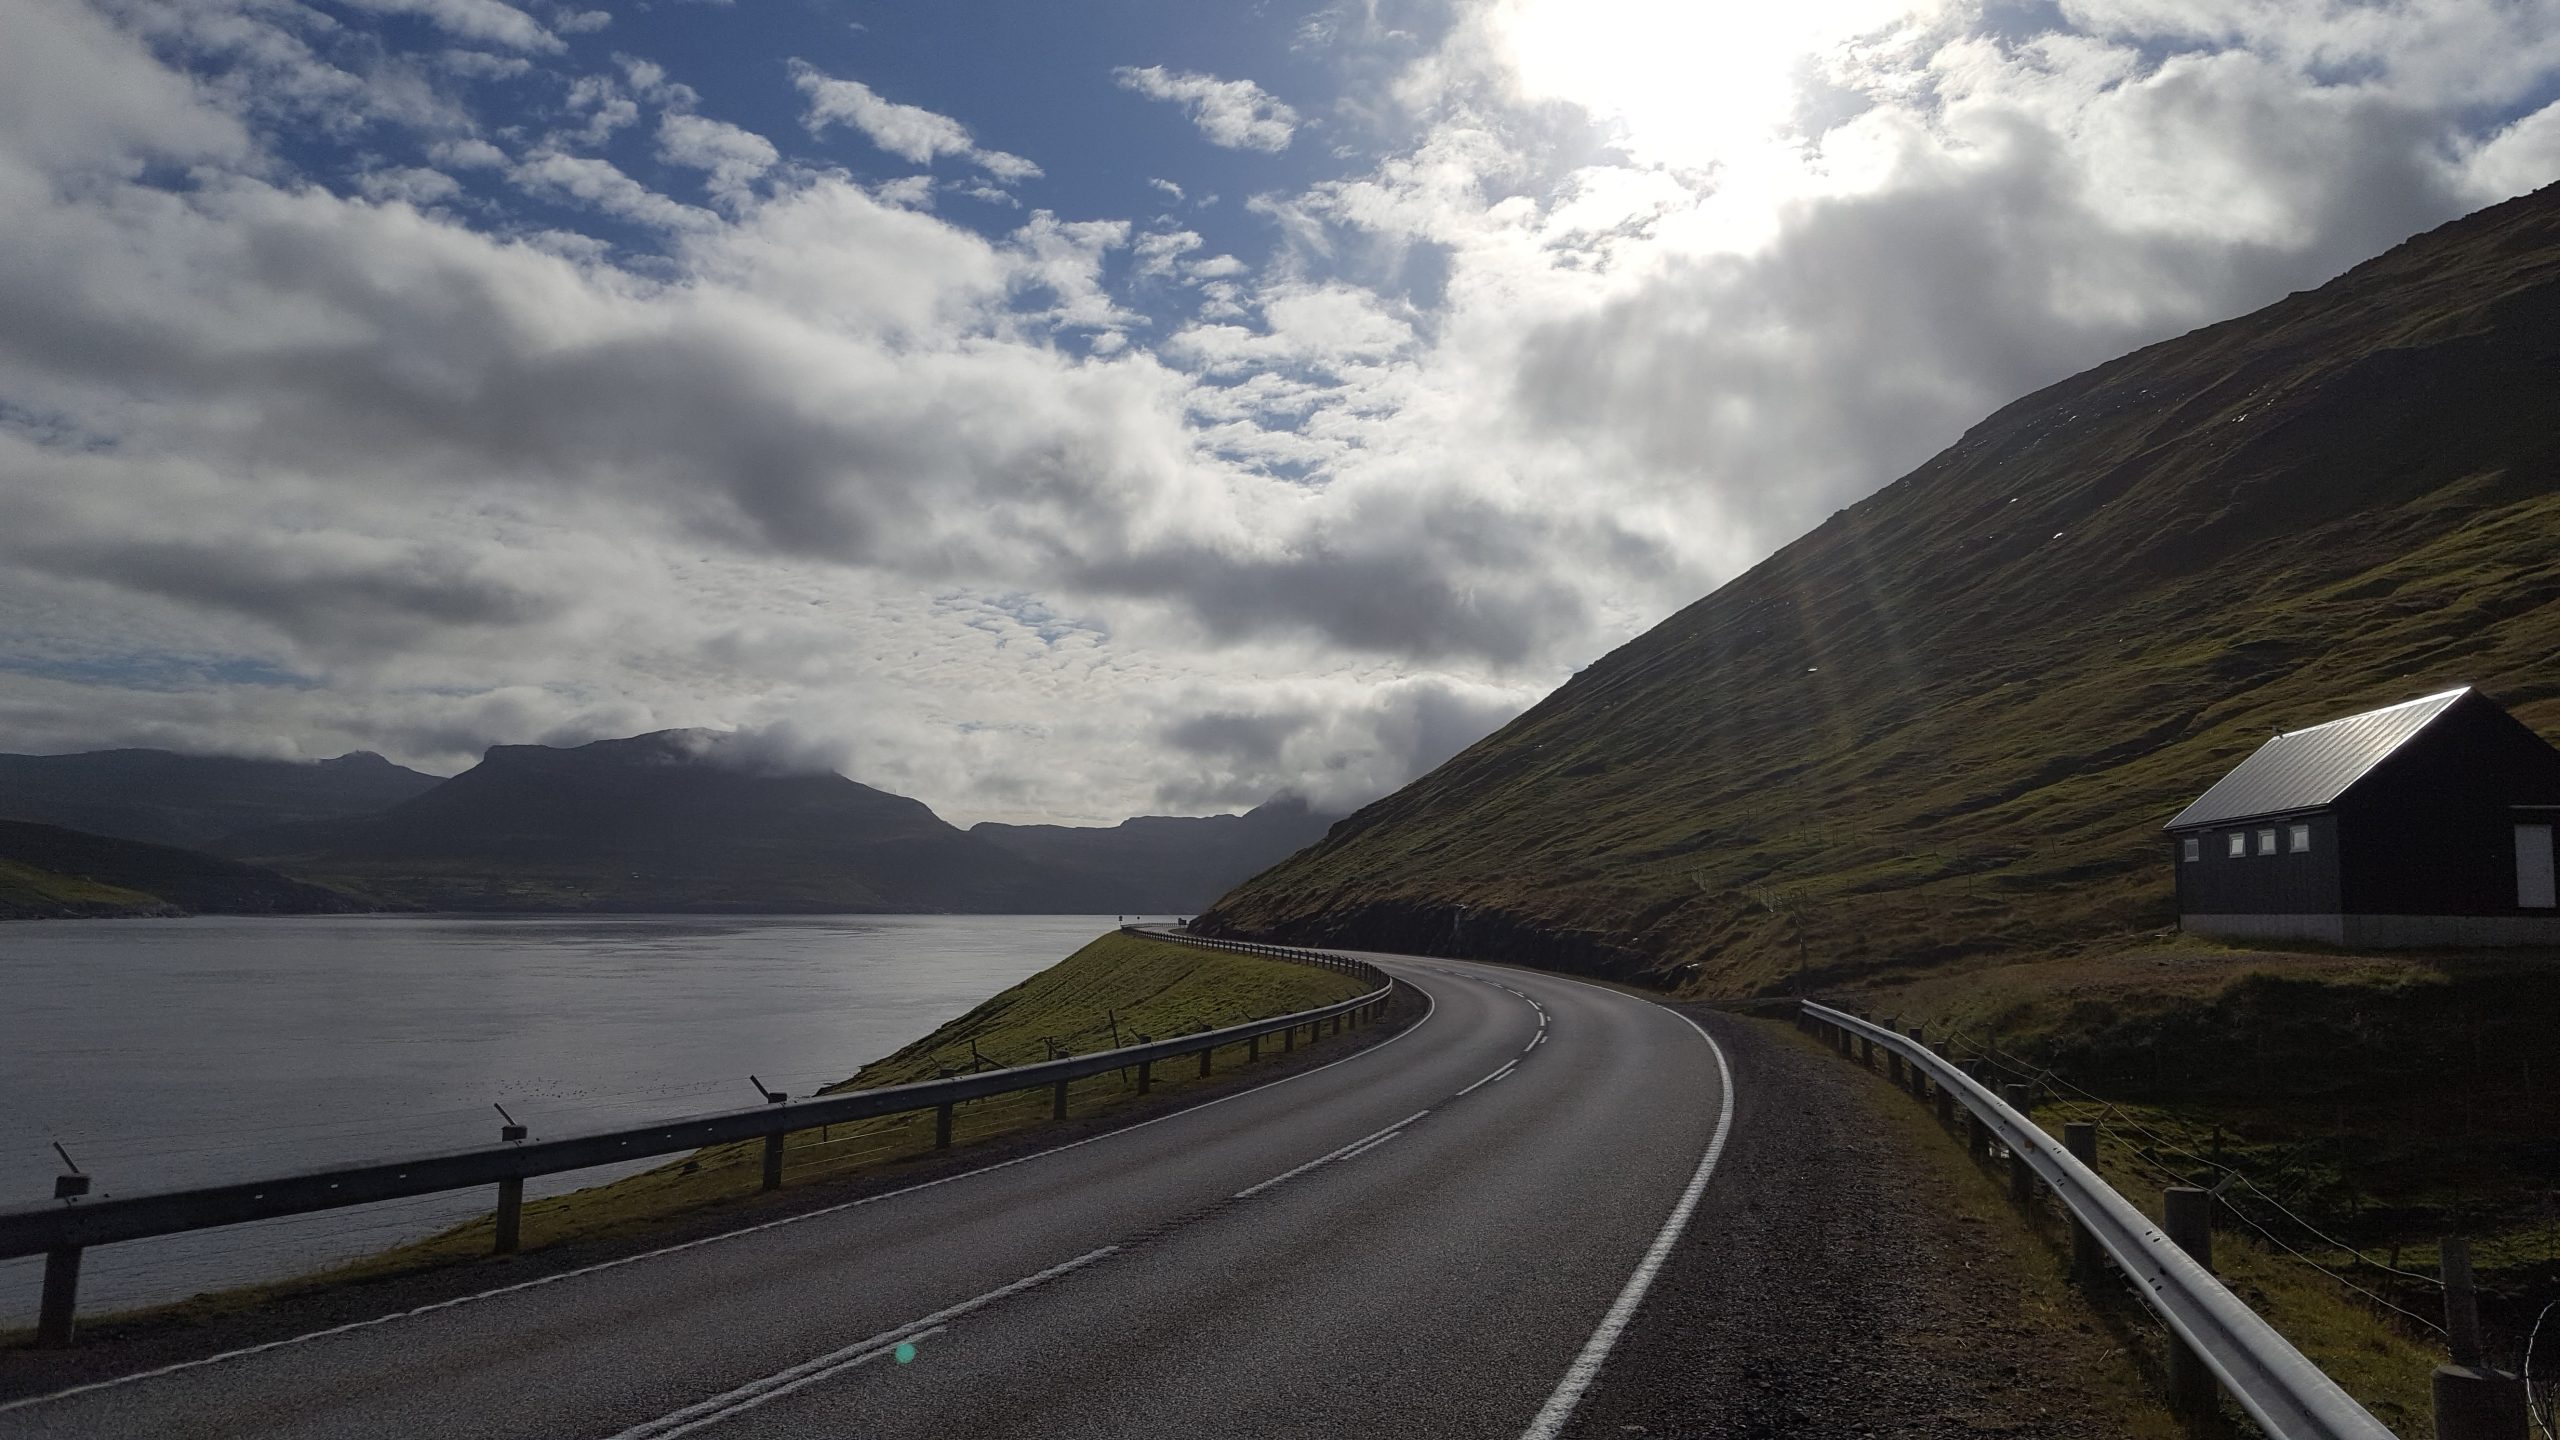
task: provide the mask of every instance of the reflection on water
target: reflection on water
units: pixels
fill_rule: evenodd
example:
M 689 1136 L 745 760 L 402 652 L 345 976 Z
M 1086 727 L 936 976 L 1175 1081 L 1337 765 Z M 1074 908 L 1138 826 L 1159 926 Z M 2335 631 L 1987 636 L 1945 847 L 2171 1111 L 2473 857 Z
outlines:
M 645 917 L 325 917 L 35 922 L 0 925 L 0 1206 L 13 1208 L 49 1197 L 58 1139 L 95 1179 L 100 1194 L 247 1178 L 294 1168 L 495 1141 L 500 1102 L 537 1137 L 756 1103 L 748 1074 L 797 1095 L 842 1078 L 1110 929 L 1110 916 Z M 487 1210 L 488 1196 L 458 1194 L 97 1249 L 85 1258 L 82 1307 L 89 1312 L 283 1275 L 422 1233 Z M 0 1261 L 0 1325 L 32 1321 L 38 1261 Z M 552 1191 L 596 1182 L 588 1172 L 554 1179 Z

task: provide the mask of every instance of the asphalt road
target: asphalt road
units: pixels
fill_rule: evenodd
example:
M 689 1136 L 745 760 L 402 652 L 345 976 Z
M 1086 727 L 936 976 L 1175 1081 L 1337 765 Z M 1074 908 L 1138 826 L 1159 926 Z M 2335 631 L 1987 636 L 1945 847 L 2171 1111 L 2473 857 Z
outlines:
M 1429 1016 L 1393 1040 L 1275 1083 L 1006 1164 L 744 1232 L 391 1319 L 0 1408 L 3 1436 L 515 1437 L 1098 1436 L 1179 1434 L 1521 1436 L 1558 1434 L 1706 1185 L 1731 1112 L 1721 1053 L 1689 1019 L 1637 997 L 1537 973 L 1380 955 L 1371 957 L 1430 996 Z

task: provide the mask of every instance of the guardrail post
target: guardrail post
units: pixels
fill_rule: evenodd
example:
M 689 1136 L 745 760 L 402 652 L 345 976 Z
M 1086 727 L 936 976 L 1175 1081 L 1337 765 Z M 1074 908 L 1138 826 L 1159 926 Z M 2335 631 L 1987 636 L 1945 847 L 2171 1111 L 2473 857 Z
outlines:
M 1258 1060 L 1260 1036 L 1248 1037 L 1246 1062 L 1249 1064 Z
M 778 1132 L 764 1136 L 763 1143 L 761 1188 L 765 1191 L 776 1191 L 782 1188 L 785 1134 Z
M 1150 1093 L 1152 1061 L 1140 1061 L 1137 1066 L 1137 1093 L 1142 1094 Z
M 1053 1091 L 1052 1120 L 1062 1120 L 1067 1118 L 1069 1082 L 1065 1080 L 1054 1082 Z
M 37 1341 L 40 1346 L 51 1348 L 66 1347 L 72 1343 L 76 1327 L 77 1292 L 83 1250 L 79 1246 L 56 1246 L 45 1250 Z
M 1289 1053 L 1294 1051 L 1296 1027 L 1293 1023 L 1282 1031 L 1283 1047 L 1284 1053 Z
M 1935 1112 L 1937 1120 L 1943 1125 L 1951 1126 L 1954 1122 L 1954 1095 L 1951 1089 L 1943 1084 L 1935 1086 Z
M 1898 1052 L 1888 1047 L 1886 1054 L 1888 1078 L 1898 1087 L 1904 1085 L 1904 1064 Z M 1886 1030 L 1898 1032 L 1898 1016 L 1886 1016 L 1880 1023 Z
M 1915 1097 L 1926 1098 L 1929 1084 L 1924 1071 L 1915 1061 L 1909 1068 L 1909 1089 Z M 1915 1045 L 1926 1048 L 1924 1027 L 1914 1027 L 1907 1031 L 1907 1036 Z
M 954 1116 L 954 1105 L 947 1101 L 936 1106 L 934 1149 L 945 1150 L 951 1147 Z
M 517 1253 L 520 1245 L 521 1219 L 524 1183 L 523 1176 L 503 1177 L 498 1183 L 498 1196 L 494 1219 L 493 1254 L 504 1255 Z
M 2104 1273 L 2104 1253 L 2093 1231 L 2075 1219 L 2072 1226 L 2073 1240 L 2073 1275 L 2084 1287 L 2095 1281 Z M 2098 1160 L 2098 1131 L 2093 1122 L 2065 1122 L 2064 1143 L 2066 1151 L 2094 1171 Z M 2209 1244 L 2209 1227 L 2205 1233 Z
M 2209 1272 L 2212 1267 L 2210 1211 L 2211 1193 L 2195 1187 L 2172 1187 L 2163 1191 L 2163 1229 L 2170 1239 Z M 2208 1415 L 2219 1410 L 2219 1384 L 2202 1359 L 2172 1334 L 2169 1341 L 2168 1370 L 2169 1406 L 2173 1413 L 2187 1418 Z
M 1210 1076 L 1212 1072 L 1212 1060 L 1213 1050 L 1205 1047 L 1199 1054 L 1199 1076 L 1204 1078 Z
M 1859 1036 L 1860 1053 L 1860 1062 L 1863 1068 L 1872 1069 L 1874 1060 L 1874 1048 L 1872 1038 L 1863 1034 Z
M 2446 1236 L 2440 1243 L 2440 1265 L 2445 1297 L 2448 1345 L 2452 1363 L 2435 1367 L 2431 1387 L 2437 1440 L 2526 1440 L 2528 1423 L 2527 1399 L 2521 1379 L 2486 1365 L 2466 1239 Z
M 2032 1168 L 2020 1149 L 2012 1143 L 2009 1148 L 2009 1174 L 2011 1199 L 2024 1206 L 2033 1199 L 2035 1178 Z M 2024 1114 L 2026 1107 L 2025 1086 L 2012 1083 L 2001 1086 L 2001 1098 L 2012 1109 Z
M 1970 1156 L 1977 1161 L 1988 1157 L 1989 1152 L 1989 1132 L 1987 1126 L 1979 1114 L 1968 1108 L 1966 1116 L 1967 1122 L 1967 1148 Z

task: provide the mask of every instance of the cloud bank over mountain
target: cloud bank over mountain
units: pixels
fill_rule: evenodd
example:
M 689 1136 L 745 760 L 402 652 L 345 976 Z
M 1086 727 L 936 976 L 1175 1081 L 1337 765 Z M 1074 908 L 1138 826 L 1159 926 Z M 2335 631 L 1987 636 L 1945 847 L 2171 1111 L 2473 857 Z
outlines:
M 1741 20 L 1629 3 L 1381 4 L 1301 12 L 1254 54 L 1189 55 L 1138 19 L 1096 37 L 1089 66 L 993 52 L 978 91 L 866 34 L 770 33 L 716 6 L 674 20 L 477 0 L 325 7 L 271 0 L 0 0 L 0 204 L 13 219 L 0 279 L 0 728 L 16 751 L 132 744 L 303 756 L 363 749 L 450 771 L 488 745 L 712 725 L 776 734 L 958 819 L 1078 819 L 1246 805 L 1285 789 L 1337 808 L 1428 769 L 1595 656 L 1945 444 L 2002 400 L 2104 358 L 2307 286 L 2418 229 L 2560 176 L 2560 4 L 2444 0 L 2379 9 L 2071 0 L 2028 27 L 2010 7 L 1834 3 Z

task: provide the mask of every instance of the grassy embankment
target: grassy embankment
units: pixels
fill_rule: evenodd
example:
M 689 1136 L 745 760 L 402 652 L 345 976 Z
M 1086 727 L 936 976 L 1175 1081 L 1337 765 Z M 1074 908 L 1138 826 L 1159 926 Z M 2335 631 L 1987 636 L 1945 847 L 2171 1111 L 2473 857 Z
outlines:
M 1353 978 L 1316 967 L 1112 933 L 984 1003 L 825 1092 L 901 1084 L 990 1066 L 1032 1063 L 1057 1054 L 1085 1054 L 1148 1038 L 1166 1038 L 1347 999 L 1364 989 Z M 760 1194 L 761 1142 L 703 1150 L 645 1173 L 524 1205 L 522 1243 L 526 1251 L 638 1232 L 670 1217 L 754 1200 Z M 933 1118 L 928 1112 L 793 1133 L 786 1140 L 785 1188 L 837 1183 L 932 1157 Z M 142 1314 L 210 1313 L 247 1306 L 277 1293 L 393 1276 L 490 1255 L 493 1220 L 485 1216 L 431 1237 L 302 1279 L 196 1299 Z M 954 1148 L 961 1149 L 1050 1122 L 1051 1096 L 1046 1089 L 964 1105 L 955 1113 Z M 1070 1121 L 1100 1115 L 1135 1098 L 1132 1076 L 1106 1073 L 1070 1087 Z M 1153 1091 L 1174 1094 L 1203 1083 L 1191 1064 L 1159 1065 Z M 1221 1072 L 1243 1062 L 1239 1044 L 1216 1056 Z
M 2425 1329 L 2384 1306 L 2440 1321 L 2440 1297 L 2429 1284 L 2443 1233 L 2470 1237 L 2495 1348 L 2512 1347 L 2560 1287 L 2560 1226 L 2551 1188 L 2560 1168 L 2560 1103 L 2547 1040 L 2560 1030 L 2560 966 L 2535 956 L 2390 956 L 2250 951 L 2179 936 L 2148 945 L 2109 947 L 2037 962 L 1910 978 L 1862 994 L 1860 1007 L 1972 1047 L 1986 1042 L 2104 1100 L 2061 1092 L 2036 1115 L 2050 1131 L 2079 1118 L 2101 1123 L 2101 1172 L 2157 1218 L 2161 1188 L 2238 1172 L 2216 1253 L 2226 1283 L 2384 1420 L 2410 1436 L 2426 1433 L 2429 1373 L 2442 1351 Z M 2312 1268 L 2314 1263 L 2350 1280 L 2363 1295 Z

